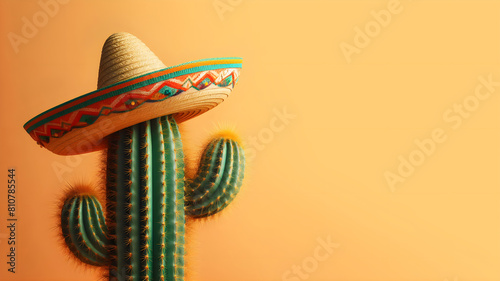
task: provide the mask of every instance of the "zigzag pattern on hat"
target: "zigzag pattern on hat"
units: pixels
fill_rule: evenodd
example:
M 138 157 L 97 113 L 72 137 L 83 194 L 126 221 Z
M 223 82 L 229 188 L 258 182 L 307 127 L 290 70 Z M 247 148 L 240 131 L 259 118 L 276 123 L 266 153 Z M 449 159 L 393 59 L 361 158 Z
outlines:
M 232 88 L 237 81 L 240 69 L 236 68 L 227 68 L 197 72 L 180 76 L 148 85 L 142 87 L 129 92 L 108 98 L 91 104 L 82 108 L 56 118 L 35 128 L 29 133 L 34 140 L 41 145 L 49 143 L 51 138 L 60 138 L 73 129 L 86 127 L 97 121 L 99 117 L 108 115 L 112 113 L 121 113 L 131 111 L 139 107 L 146 102 L 155 102 L 162 101 L 170 97 L 178 95 L 191 89 L 198 90 L 204 89 L 212 85 L 217 87 Z

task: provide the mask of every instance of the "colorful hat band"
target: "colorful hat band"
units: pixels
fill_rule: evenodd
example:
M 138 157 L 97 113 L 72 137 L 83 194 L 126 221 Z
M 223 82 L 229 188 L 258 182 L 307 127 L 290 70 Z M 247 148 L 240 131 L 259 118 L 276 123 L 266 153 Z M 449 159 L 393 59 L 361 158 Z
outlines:
M 195 61 L 171 67 L 144 75 L 100 89 L 64 103 L 40 114 L 33 118 L 24 125 L 25 129 L 38 144 L 43 145 L 50 142 L 50 138 L 60 138 L 73 129 L 86 127 L 92 124 L 100 117 L 115 113 L 130 112 L 148 102 L 158 102 L 183 93 L 190 90 L 196 91 L 212 87 L 232 88 L 237 81 L 242 64 L 241 58 L 215 58 Z

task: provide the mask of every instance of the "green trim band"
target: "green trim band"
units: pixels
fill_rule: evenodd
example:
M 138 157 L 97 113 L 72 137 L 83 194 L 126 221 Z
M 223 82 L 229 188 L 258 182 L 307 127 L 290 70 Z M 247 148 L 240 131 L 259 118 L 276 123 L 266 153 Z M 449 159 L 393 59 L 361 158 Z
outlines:
M 203 61 L 213 60 L 215 59 L 205 59 L 171 67 L 156 71 L 115 84 L 109 86 L 89 93 L 68 101 L 64 103 L 43 112 L 34 117 L 24 124 L 25 129 L 29 133 L 38 127 L 57 118 L 89 105 L 106 99 L 115 96 L 146 86 L 162 81 L 174 78 L 175 77 L 202 71 L 213 70 L 224 68 L 241 68 L 243 63 L 222 64 L 218 64 L 199 66 L 178 71 L 143 81 L 108 93 L 88 100 L 64 110 L 51 116 L 47 117 L 40 121 L 32 125 L 28 128 L 25 127 L 34 120 L 43 115 L 59 108 L 67 104 L 78 100 L 87 96 L 127 82 L 170 69 L 176 67 L 192 63 Z M 241 61 L 241 58 L 221 58 L 215 60 L 240 59 Z

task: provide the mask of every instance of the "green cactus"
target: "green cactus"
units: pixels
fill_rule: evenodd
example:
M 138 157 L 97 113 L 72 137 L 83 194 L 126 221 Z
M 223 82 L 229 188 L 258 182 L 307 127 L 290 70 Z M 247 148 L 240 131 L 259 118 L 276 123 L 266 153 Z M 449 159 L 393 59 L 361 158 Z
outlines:
M 185 197 L 188 215 L 196 218 L 210 216 L 222 210 L 231 202 L 238 192 L 243 180 L 244 166 L 244 153 L 242 149 L 235 140 L 222 138 L 212 140 L 207 147 L 202 157 L 201 163 L 196 177 L 191 180 L 187 180 L 186 196 Z
M 68 196 L 63 205 L 61 215 L 61 228 L 66 245 L 77 258 L 88 264 L 109 267 L 109 280 L 184 280 L 184 253 L 185 215 L 196 218 L 210 216 L 224 209 L 233 199 L 240 189 L 244 175 L 244 152 L 236 139 L 224 136 L 213 139 L 203 153 L 197 175 L 194 179 L 184 179 L 184 155 L 179 130 L 173 117 L 167 116 L 147 121 L 119 131 L 108 137 L 106 180 L 106 211 L 105 222 L 101 206 L 95 196 L 85 193 Z
M 106 248 L 107 244 L 107 239 L 106 235 L 108 231 L 103 214 L 101 205 L 95 196 L 81 193 L 69 196 L 64 202 L 61 214 L 61 226 L 63 237 L 71 252 L 75 253 L 81 261 L 93 265 L 99 265 L 105 262 L 108 256 Z

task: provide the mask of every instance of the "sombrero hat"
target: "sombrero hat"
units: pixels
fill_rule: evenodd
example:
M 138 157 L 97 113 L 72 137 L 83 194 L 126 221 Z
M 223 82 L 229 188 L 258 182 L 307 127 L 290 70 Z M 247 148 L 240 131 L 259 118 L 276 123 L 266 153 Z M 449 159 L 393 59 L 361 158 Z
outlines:
M 177 122 L 182 122 L 210 110 L 228 97 L 237 81 L 242 63 L 241 58 L 229 57 L 198 60 L 170 67 L 166 67 L 150 49 L 136 37 L 128 33 L 115 33 L 106 40 L 102 50 L 98 81 L 98 89 L 52 108 L 34 117 L 25 124 L 24 128 L 38 144 L 57 154 L 64 155 L 74 155 L 99 150 L 105 148 L 104 138 L 117 131 L 160 116 L 173 115 Z

